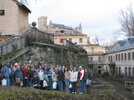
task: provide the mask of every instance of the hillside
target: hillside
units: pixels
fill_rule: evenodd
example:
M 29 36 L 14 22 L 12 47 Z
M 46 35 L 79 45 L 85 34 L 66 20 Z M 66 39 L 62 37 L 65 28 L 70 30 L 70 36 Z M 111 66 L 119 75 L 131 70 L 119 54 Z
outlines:
M 94 89 L 92 90 L 92 94 L 88 95 L 89 94 L 74 94 L 62 92 L 56 91 L 50 91 L 35 89 L 29 88 L 13 87 L 0 87 L 0 100 L 113 100 L 115 99 L 110 98 L 110 94 L 111 90 L 109 89 Z

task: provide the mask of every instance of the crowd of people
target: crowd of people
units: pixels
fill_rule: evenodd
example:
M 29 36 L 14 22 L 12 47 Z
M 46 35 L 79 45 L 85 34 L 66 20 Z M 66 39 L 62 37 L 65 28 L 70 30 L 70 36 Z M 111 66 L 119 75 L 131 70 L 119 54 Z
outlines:
M 14 86 L 29 87 L 42 89 L 49 90 L 55 90 L 64 91 L 72 93 L 78 93 L 82 94 L 85 93 L 90 94 L 91 80 L 91 74 L 89 70 L 90 69 L 85 68 L 85 70 L 82 66 L 74 67 L 70 67 L 68 70 L 68 67 L 56 65 L 58 66 L 54 67 L 53 66 L 53 65 L 48 66 L 44 64 L 38 63 L 40 64 L 33 64 L 30 60 L 28 64 L 16 63 L 12 65 L 10 62 L 8 62 L 3 66 L 1 70 L 2 74 L 1 73 L 2 81 L 5 82 L 1 85 Z M 78 91 L 79 89 L 79 93 Z

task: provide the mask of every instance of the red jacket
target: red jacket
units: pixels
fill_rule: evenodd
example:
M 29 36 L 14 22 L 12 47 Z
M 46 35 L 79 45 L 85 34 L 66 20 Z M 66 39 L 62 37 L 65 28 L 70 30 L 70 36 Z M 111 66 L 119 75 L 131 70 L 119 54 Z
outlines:
M 26 77 L 28 77 L 28 71 L 26 70 L 23 71 L 23 76 Z

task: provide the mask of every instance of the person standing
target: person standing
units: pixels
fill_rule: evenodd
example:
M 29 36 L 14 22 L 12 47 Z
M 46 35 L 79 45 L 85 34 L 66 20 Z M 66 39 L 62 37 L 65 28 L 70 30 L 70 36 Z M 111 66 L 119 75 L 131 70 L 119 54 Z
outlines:
M 4 67 L 2 66 L 2 63 L 0 63 L 0 82 L 2 81 L 2 67 Z M 0 83 L 0 84 L 2 84 Z
M 84 92 L 84 69 L 83 71 L 82 66 L 79 66 L 79 78 L 80 90 L 80 94 L 83 94 Z
M 57 76 L 58 78 L 57 69 L 56 67 L 52 74 L 53 87 L 54 90 L 58 89 L 57 88 L 57 83 L 58 79 Z
M 43 89 L 43 82 L 45 77 L 44 70 L 43 70 L 41 65 L 39 65 L 39 69 L 37 70 L 37 74 L 39 79 L 41 88 Z
M 10 86 L 10 71 L 9 66 L 10 68 L 10 62 L 7 62 L 5 66 L 4 64 L 3 71 L 3 78 L 5 78 L 7 82 L 7 86 Z
M 53 83 L 52 78 L 52 74 L 54 71 L 52 63 L 51 66 L 48 72 L 49 85 L 50 90 L 53 90 Z
M 14 84 L 14 74 L 13 65 L 10 65 L 10 71 L 9 69 L 10 77 L 10 85 L 13 86 Z
M 59 67 L 58 78 L 58 82 L 59 90 L 62 91 L 63 91 L 63 84 L 64 78 L 64 74 L 61 67 Z
M 91 90 L 90 92 L 91 84 L 91 72 L 90 74 L 89 70 L 85 69 L 84 78 L 86 85 L 86 93 L 89 94 L 90 94 Z
M 21 81 L 23 81 L 23 73 L 21 69 L 20 70 L 20 66 L 18 66 L 17 69 L 14 74 L 15 74 L 15 80 L 16 86 L 20 86 L 21 85 Z
M 70 92 L 69 87 L 69 82 L 70 74 L 67 67 L 66 69 L 65 67 L 65 82 L 66 88 L 66 92 Z
M 76 95 L 77 91 L 77 81 L 78 73 L 76 67 L 74 67 L 74 68 L 70 75 L 70 81 L 72 85 L 72 93 L 75 93 Z
M 24 87 L 28 87 L 29 86 L 28 83 L 29 85 L 28 80 L 28 69 L 26 65 L 25 68 L 23 71 L 23 78 L 24 76 L 23 83 Z

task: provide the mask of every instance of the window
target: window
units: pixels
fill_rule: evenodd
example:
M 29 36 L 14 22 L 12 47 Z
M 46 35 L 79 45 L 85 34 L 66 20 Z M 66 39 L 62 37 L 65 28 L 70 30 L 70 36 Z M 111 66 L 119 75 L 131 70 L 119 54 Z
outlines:
M 110 56 L 108 56 L 108 60 L 110 63 Z
M 123 54 L 121 54 L 121 59 L 123 62 Z
M 4 10 L 0 10 L 0 16 L 5 14 L 5 11 Z
M 63 43 L 63 39 L 60 39 L 60 43 Z
M 132 60 L 134 60 L 134 52 L 132 52 Z
M 110 59 L 112 63 L 113 58 L 112 60 L 112 55 Z
M 118 54 L 118 59 L 120 62 L 120 54 Z
M 79 38 L 79 43 L 82 43 L 83 42 L 83 38 Z
M 92 61 L 93 61 L 93 57 L 89 57 L 89 60 Z
M 134 75 L 134 66 L 132 69 L 133 77 Z
M 64 30 L 59 31 L 62 33 L 64 33 Z
M 72 38 L 69 38 L 69 41 L 72 42 Z
M 127 54 L 125 52 L 125 56 L 124 59 L 127 60 Z
M 131 76 L 131 67 L 129 67 L 129 76 Z
M 118 59 L 117 54 L 116 56 L 116 62 Z
M 128 54 L 128 60 L 132 59 L 131 58 L 131 54 L 129 52 Z
M 119 75 L 121 75 L 121 67 L 119 67 Z
M 125 67 L 125 76 L 127 76 L 127 67 Z
M 98 57 L 98 61 L 101 62 L 101 57 Z
M 94 47 L 91 47 L 91 52 L 94 53 Z

